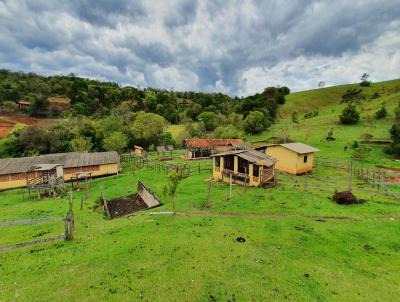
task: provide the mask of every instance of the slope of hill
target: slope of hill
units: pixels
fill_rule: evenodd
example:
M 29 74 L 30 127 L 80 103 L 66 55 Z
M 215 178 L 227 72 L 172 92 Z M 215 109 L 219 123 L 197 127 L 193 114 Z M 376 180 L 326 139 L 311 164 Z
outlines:
M 315 146 L 321 150 L 319 154 L 322 157 L 329 157 L 344 160 L 350 159 L 353 153 L 352 144 L 356 141 L 361 141 L 364 134 L 370 134 L 376 139 L 390 139 L 389 130 L 394 121 L 394 110 L 400 100 L 400 79 L 385 82 L 375 83 L 370 87 L 362 87 L 357 84 L 345 85 L 294 93 L 287 97 L 287 102 L 281 109 L 279 113 L 280 119 L 271 128 L 259 135 L 247 137 L 250 141 L 269 140 L 273 137 L 286 138 L 292 141 L 300 141 Z M 360 122 L 355 125 L 341 125 L 338 121 L 345 104 L 340 104 L 341 96 L 350 88 L 361 88 L 367 99 L 358 106 L 361 117 Z M 384 151 L 385 146 L 370 145 L 366 161 L 372 164 L 380 164 L 400 166 L 400 163 L 389 156 Z M 387 107 L 388 117 L 378 120 L 373 117 L 375 113 L 383 103 Z M 334 143 L 325 141 L 329 129 L 333 129 L 335 139 Z M 315 116 L 307 119 L 304 115 L 313 111 L 319 113 Z M 297 112 L 298 123 L 293 123 L 292 116 L 293 112 Z
M 317 110 L 318 111 L 323 111 L 332 107 L 338 107 L 342 95 L 348 90 L 353 88 L 362 89 L 362 93 L 367 97 L 367 103 L 379 104 L 383 101 L 391 103 L 392 99 L 386 99 L 390 97 L 400 96 L 400 79 L 374 83 L 372 83 L 371 87 L 363 87 L 358 84 L 353 84 L 341 85 L 318 89 L 309 90 L 290 94 L 286 98 L 286 103 L 282 108 L 280 112 L 281 117 L 289 117 L 294 112 L 305 113 Z M 377 92 L 381 96 L 371 99 Z

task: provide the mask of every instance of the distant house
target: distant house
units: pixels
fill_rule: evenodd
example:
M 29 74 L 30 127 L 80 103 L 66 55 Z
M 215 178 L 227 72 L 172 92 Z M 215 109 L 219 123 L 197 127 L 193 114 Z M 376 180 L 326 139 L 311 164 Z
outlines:
M 28 108 L 30 105 L 30 101 L 23 99 L 18 101 L 17 102 L 18 106 L 20 109 L 24 108 Z
M 57 174 L 62 165 L 62 174 L 65 181 L 69 181 L 79 172 L 90 172 L 93 177 L 103 176 L 115 174 L 119 173 L 120 163 L 118 152 L 112 151 L 110 152 L 82 153 L 77 152 L 67 153 L 60 153 L 43 155 L 31 157 L 0 159 L 0 190 L 27 186 L 27 180 L 46 176 L 44 174 L 56 167 Z M 53 168 L 49 169 L 50 165 Z
M 277 161 L 264 153 L 254 150 L 238 150 L 236 151 L 230 151 L 212 155 L 213 161 L 213 177 L 215 180 L 222 181 L 229 183 L 231 181 L 242 185 L 255 186 L 257 187 L 266 185 L 271 182 L 274 178 L 275 173 L 274 168 Z
M 142 156 L 144 153 L 144 148 L 140 146 L 134 145 L 131 152 L 131 155 L 138 156 Z
M 203 158 L 207 158 L 216 153 L 235 150 L 243 150 L 245 146 L 244 142 L 240 139 L 219 139 L 197 138 L 193 138 L 184 140 L 184 145 L 186 146 L 187 152 L 187 159 Z
M 313 169 L 314 153 L 320 150 L 302 143 L 288 143 L 286 144 L 278 144 L 266 146 L 266 150 L 265 153 L 270 156 L 277 159 L 276 169 L 291 174 L 300 175 L 305 173 L 312 172 Z

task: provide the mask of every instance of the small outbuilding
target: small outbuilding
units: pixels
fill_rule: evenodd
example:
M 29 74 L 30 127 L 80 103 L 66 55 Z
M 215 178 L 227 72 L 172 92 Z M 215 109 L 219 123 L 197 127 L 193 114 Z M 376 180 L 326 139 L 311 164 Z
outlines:
M 140 146 L 136 145 L 134 145 L 131 152 L 131 155 L 135 156 L 139 156 L 139 157 L 144 155 L 144 148 Z
M 244 150 L 245 146 L 244 142 L 240 139 L 221 139 L 199 138 L 191 138 L 184 141 L 187 151 L 186 159 L 194 159 L 209 158 L 213 154 L 229 151 L 236 150 Z
M 302 143 L 287 143 L 285 144 L 275 144 L 267 146 L 265 152 L 268 155 L 278 160 L 276 165 L 276 169 L 280 171 L 292 174 L 299 175 L 312 172 L 313 168 L 314 156 L 315 152 L 320 150 Z
M 277 161 L 264 153 L 254 150 L 237 150 L 235 151 L 230 151 L 212 155 L 213 161 L 213 177 L 215 180 L 229 183 L 231 181 L 238 184 L 258 187 L 267 185 L 273 181 L 275 173 L 274 167 Z

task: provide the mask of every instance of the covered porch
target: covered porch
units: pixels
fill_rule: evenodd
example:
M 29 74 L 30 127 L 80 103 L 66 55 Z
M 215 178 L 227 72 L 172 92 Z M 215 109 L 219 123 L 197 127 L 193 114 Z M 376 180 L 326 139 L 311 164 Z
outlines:
M 229 182 L 231 181 L 238 184 L 252 186 L 262 186 L 266 185 L 272 181 L 274 177 L 274 167 L 276 160 L 260 152 L 253 150 L 242 150 L 240 151 L 234 151 L 213 155 L 213 173 L 214 179 Z

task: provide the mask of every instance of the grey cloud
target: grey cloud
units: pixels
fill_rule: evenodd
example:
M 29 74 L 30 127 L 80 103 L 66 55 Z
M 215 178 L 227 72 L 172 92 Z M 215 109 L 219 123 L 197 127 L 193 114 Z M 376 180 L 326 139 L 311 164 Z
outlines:
M 343 76 L 336 76 L 327 71 L 335 65 L 321 64 L 321 57 L 328 61 L 339 60 L 350 53 L 354 55 L 368 55 L 368 47 L 388 32 L 399 34 L 400 7 L 396 0 L 342 1 L 271 0 L 257 1 L 201 1 L 179 0 L 165 2 L 116 0 L 112 1 L 100 0 L 96 1 L 76 0 L 66 2 L 39 0 L 0 0 L 0 66 L 10 66 L 29 71 L 42 72 L 48 74 L 73 72 L 82 75 L 142 86 L 187 87 L 194 90 L 212 91 L 220 89 L 231 94 L 246 94 L 254 87 L 249 81 L 258 82 L 253 73 L 246 79 L 244 75 L 259 68 L 267 71 L 271 80 L 270 70 L 278 71 L 284 84 L 286 74 L 292 84 L 295 77 L 290 70 L 296 70 L 302 88 L 307 78 L 321 69 L 327 70 L 325 74 L 331 77 L 327 82 L 343 81 Z M 302 57 L 307 57 L 316 66 L 308 66 L 307 71 L 299 67 Z M 270 83 L 260 81 L 260 90 Z M 399 53 L 399 48 L 392 48 L 392 52 Z

